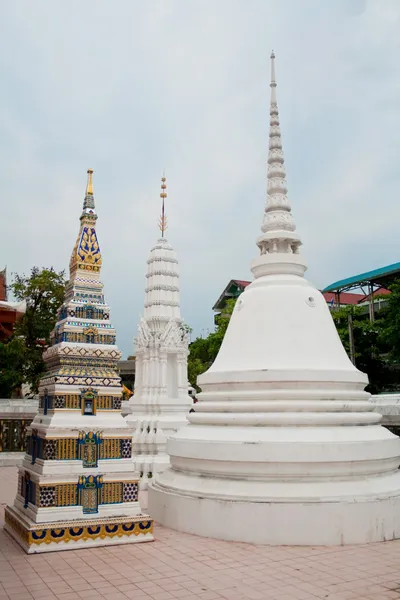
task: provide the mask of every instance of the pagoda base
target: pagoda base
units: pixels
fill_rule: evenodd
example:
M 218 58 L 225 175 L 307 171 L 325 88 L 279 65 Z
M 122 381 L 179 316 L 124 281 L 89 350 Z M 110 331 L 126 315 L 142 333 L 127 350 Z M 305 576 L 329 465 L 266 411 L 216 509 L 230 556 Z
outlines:
M 400 472 L 363 482 L 331 482 L 315 486 L 306 481 L 302 484 L 280 483 L 281 493 L 268 495 L 269 485 L 265 482 L 237 481 L 178 475 L 171 468 L 149 484 L 149 510 L 157 522 L 169 528 L 196 535 L 230 541 L 269 545 L 288 545 L 327 546 L 372 543 L 400 538 Z
M 66 550 L 74 550 L 82 548 L 91 548 L 101 546 L 145 542 L 154 540 L 153 531 L 153 520 L 147 515 L 140 514 L 133 517 L 116 517 L 66 521 L 41 524 L 35 523 L 13 507 L 5 507 L 5 523 L 4 528 L 28 554 Z

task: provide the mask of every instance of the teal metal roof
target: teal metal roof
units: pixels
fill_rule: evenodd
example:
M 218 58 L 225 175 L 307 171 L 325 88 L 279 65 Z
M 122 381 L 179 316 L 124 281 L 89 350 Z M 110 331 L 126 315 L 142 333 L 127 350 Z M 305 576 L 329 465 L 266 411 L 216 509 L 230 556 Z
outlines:
M 322 292 L 332 292 L 359 287 L 363 284 L 371 283 L 382 284 L 393 278 L 397 273 L 400 278 L 400 262 L 398 262 L 384 267 L 335 282 L 325 288 Z

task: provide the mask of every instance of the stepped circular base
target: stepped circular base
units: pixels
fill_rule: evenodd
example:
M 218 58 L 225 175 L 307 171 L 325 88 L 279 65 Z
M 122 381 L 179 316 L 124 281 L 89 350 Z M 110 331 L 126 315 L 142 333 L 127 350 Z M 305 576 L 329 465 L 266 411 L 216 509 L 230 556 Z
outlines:
M 212 481 L 207 478 L 198 478 L 198 492 L 193 491 L 194 478 L 188 476 L 187 490 L 181 489 L 186 475 L 182 473 L 177 477 L 171 469 L 149 484 L 149 511 L 155 521 L 167 527 L 187 533 L 224 540 L 269 545 L 334 545 L 361 544 L 392 540 L 400 537 L 400 472 L 360 482 L 328 482 L 325 497 L 316 495 L 324 488 L 306 484 L 296 484 L 291 497 L 284 497 L 284 488 L 281 498 L 267 498 L 268 484 L 258 482 L 265 487 L 265 500 L 252 502 L 250 489 L 247 500 L 232 500 L 229 493 L 231 482 L 216 478 Z M 210 490 L 220 491 L 212 497 Z M 242 482 L 244 489 L 250 482 L 246 482 Z

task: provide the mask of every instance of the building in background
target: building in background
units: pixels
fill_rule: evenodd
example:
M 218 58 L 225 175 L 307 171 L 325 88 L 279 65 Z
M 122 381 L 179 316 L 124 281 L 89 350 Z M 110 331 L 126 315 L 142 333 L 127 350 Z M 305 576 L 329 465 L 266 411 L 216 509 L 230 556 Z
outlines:
M 21 302 L 8 302 L 7 285 L 7 273 L 5 267 L 0 273 L 0 342 L 3 342 L 13 334 L 15 325 L 25 312 L 26 308 L 26 304 L 25 301 Z
M 362 298 L 358 304 L 364 305 L 368 308 L 371 320 L 373 321 L 375 312 L 384 306 L 386 301 L 381 297 L 390 294 L 388 287 L 397 279 L 400 279 L 400 263 L 398 262 L 387 266 L 343 279 L 333 283 L 326 287 L 323 291 L 324 294 L 333 294 L 335 298 L 335 304 L 338 304 L 338 299 L 341 295 L 349 293 L 350 290 L 360 290 L 362 294 Z

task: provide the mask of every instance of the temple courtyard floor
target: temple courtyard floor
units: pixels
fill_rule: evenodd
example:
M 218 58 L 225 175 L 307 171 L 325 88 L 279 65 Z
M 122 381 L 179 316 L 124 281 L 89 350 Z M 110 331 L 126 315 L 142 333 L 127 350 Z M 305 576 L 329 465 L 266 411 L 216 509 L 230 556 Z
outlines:
M 174 532 L 158 525 L 155 530 L 156 542 L 93 549 L 26 555 L 3 530 L 4 506 L 13 501 L 17 483 L 17 471 L 15 467 L 0 467 L 0 599 L 21 600 L 30 599 L 89 600 L 94 598 L 148 600 L 311 600 L 315 599 L 340 600 L 371 600 L 400 599 L 400 541 L 360 546 L 334 547 L 270 547 L 220 541 Z

